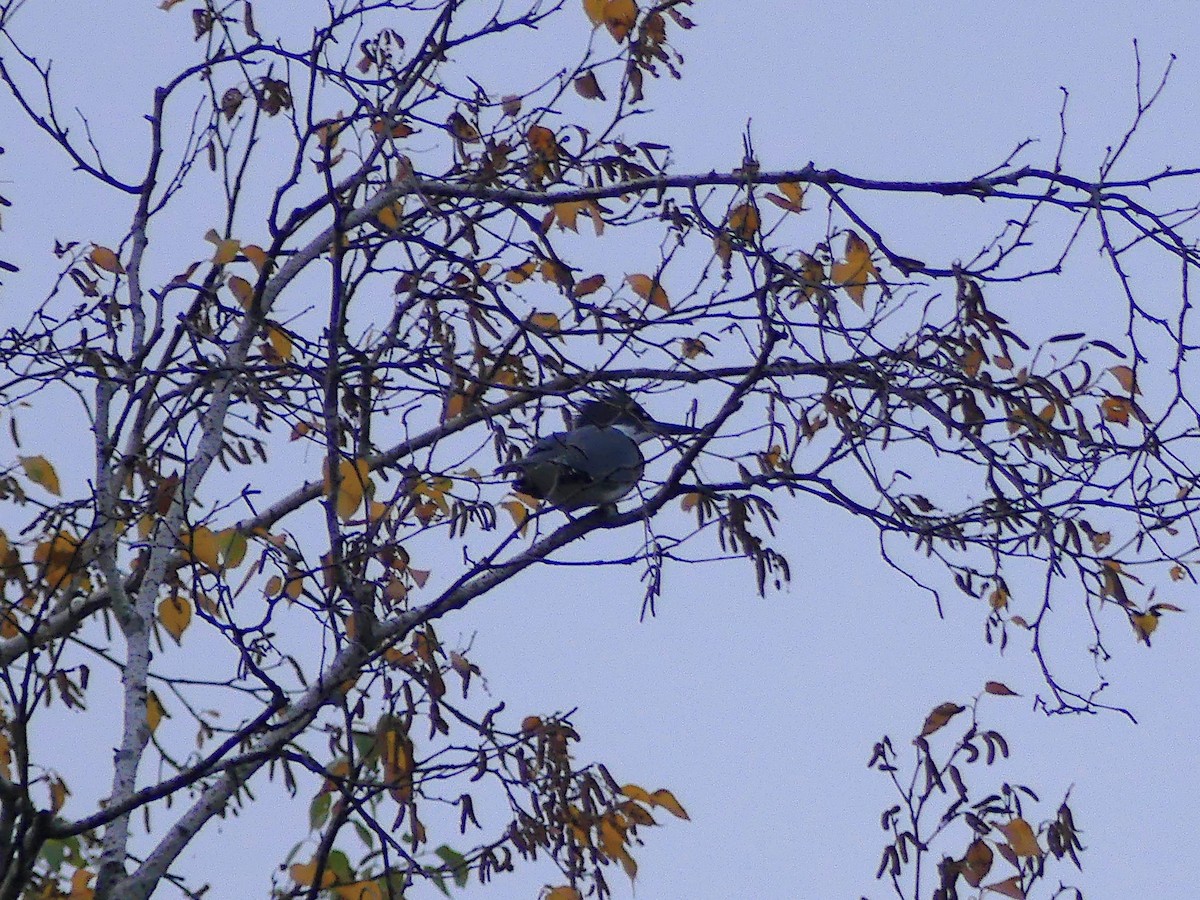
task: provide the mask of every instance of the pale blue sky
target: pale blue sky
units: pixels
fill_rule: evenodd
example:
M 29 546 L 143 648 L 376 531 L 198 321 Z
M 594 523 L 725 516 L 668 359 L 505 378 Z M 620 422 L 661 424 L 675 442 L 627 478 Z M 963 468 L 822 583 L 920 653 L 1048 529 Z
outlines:
M 494 694 L 530 713 L 578 707 L 582 757 L 604 760 L 620 780 L 673 789 L 693 818 L 646 831 L 635 895 L 643 900 L 741 897 L 830 898 L 891 895 L 873 876 L 883 843 L 878 814 L 894 801 L 883 778 L 865 768 L 874 741 L 887 732 L 903 747 L 934 704 L 965 699 L 996 678 L 1026 697 L 986 700 L 982 717 L 1009 737 L 1014 756 L 1000 776 L 1039 787 L 1049 813 L 1068 786 L 1087 848 L 1082 874 L 1059 870 L 1090 898 L 1194 897 L 1200 750 L 1200 631 L 1192 621 L 1194 588 L 1159 597 L 1189 610 L 1162 626 L 1152 649 L 1115 639 L 1108 698 L 1138 715 L 1138 727 L 1115 715 L 1049 720 L 1029 708 L 1040 685 L 1031 660 L 1015 645 L 1004 659 L 983 643 L 979 608 L 951 601 L 941 621 L 929 600 L 876 561 L 875 534 L 827 508 L 781 504 L 794 575 L 790 590 L 758 599 L 747 569 L 736 567 L 669 571 L 657 619 L 638 623 L 642 591 L 634 571 L 548 568 L 440 623 L 443 639 L 474 636 L 474 654 Z M 682 82 L 654 84 L 647 131 L 674 144 L 679 170 L 729 169 L 741 160 L 741 134 L 748 119 L 765 167 L 817 164 L 878 178 L 961 178 L 992 168 L 1024 137 L 1040 138 L 1027 160 L 1047 163 L 1056 141 L 1062 85 L 1070 90 L 1068 166 L 1086 177 L 1126 126 L 1133 108 L 1133 38 L 1138 38 L 1148 79 L 1154 80 L 1172 51 L 1179 55 L 1171 85 L 1126 161 L 1125 176 L 1199 162 L 1200 10 L 1194 3 L 698 3 L 690 13 L 699 26 L 677 41 L 687 61 Z M 146 72 L 166 72 L 180 25 L 151 7 L 117 14 L 108 4 L 29 1 L 22 28 L 63 48 L 85 48 L 100 25 L 124 32 L 131 55 L 92 55 L 70 99 L 95 112 L 109 104 L 133 123 L 148 94 Z M 24 263 L 56 237 L 91 238 L 125 227 L 124 211 L 114 221 L 103 197 L 46 161 L 45 142 L 3 105 L 1 176 L 14 207 L 5 213 L 1 257 Z M 266 805 L 242 818 L 215 823 L 184 860 L 216 882 L 213 900 L 253 895 L 233 887 L 245 875 L 266 894 L 264 862 L 296 836 L 271 831 L 279 810 Z M 1112 282 L 1085 241 L 1065 277 L 1011 296 L 1013 320 L 1038 308 L 1032 331 L 1073 323 L 1119 332 Z M 875 224 L 907 255 L 934 258 L 981 224 L 974 207 L 893 197 L 863 201 Z M 533 866 L 463 897 L 531 897 L 555 872 Z M 1086 663 L 1073 654 L 1063 665 L 1087 678 Z M 618 897 L 632 894 L 622 875 L 612 873 Z M 264 24 L 276 11 L 263 2 L 255 12 Z M 259 796 L 282 804 L 281 792 L 263 787 Z M 529 60 L 506 61 L 515 80 Z M 218 857 L 227 877 L 211 870 Z

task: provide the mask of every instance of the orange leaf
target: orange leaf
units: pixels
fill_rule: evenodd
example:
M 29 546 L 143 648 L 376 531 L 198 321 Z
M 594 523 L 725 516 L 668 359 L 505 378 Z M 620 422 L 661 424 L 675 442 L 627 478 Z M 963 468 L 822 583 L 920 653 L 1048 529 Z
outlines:
M 1136 379 L 1133 369 L 1128 366 L 1122 365 L 1110 367 L 1109 371 L 1116 379 L 1123 389 L 1132 396 L 1141 393 L 1137 386 Z
M 594 26 L 598 26 L 604 22 L 604 11 L 607 4 L 607 0 L 583 0 L 583 5 L 584 11 L 588 18 Z
M 653 797 L 650 792 L 639 786 L 634 784 L 626 784 L 620 788 L 620 793 L 632 800 L 638 801 L 651 806 L 656 805 Z
M 739 238 L 745 241 L 751 240 L 758 231 L 760 224 L 760 217 L 758 211 L 752 204 L 745 203 L 731 209 L 728 218 L 728 226 L 731 232 Z
M 803 189 L 798 182 L 785 182 L 778 185 L 784 196 L 772 193 L 767 194 L 767 199 L 784 210 L 797 213 L 802 211 Z
M 1129 400 L 1109 395 L 1101 404 L 1101 408 L 1104 418 L 1108 421 L 1127 426 L 1129 421 L 1132 405 Z
M 605 284 L 605 277 L 601 274 L 595 274 L 576 283 L 572 292 L 575 297 L 579 298 L 593 293 Z
M 969 847 L 960 865 L 960 872 L 971 887 L 977 888 L 990 870 L 994 856 L 990 847 L 982 839 L 976 839 Z
M 476 127 L 469 122 L 458 112 L 452 113 L 447 122 L 454 136 L 460 141 L 467 143 L 478 143 L 481 139 L 480 134 Z
M 541 125 L 535 125 L 530 127 L 526 135 L 529 145 L 533 151 L 544 159 L 550 160 L 558 158 L 559 147 L 553 131 Z
M 1030 824 L 1022 818 L 1018 817 L 1006 824 L 998 825 L 999 830 L 1004 833 L 1013 852 L 1019 857 L 1037 857 L 1042 855 L 1042 851 L 1037 842 L 1036 836 Z
M 691 820 L 686 811 L 670 791 L 666 789 L 657 789 L 651 796 L 653 805 L 663 808 L 674 815 L 678 818 L 686 820 Z
M 607 100 L 599 85 L 594 72 L 589 71 L 574 80 L 573 84 L 576 92 L 586 99 L 594 99 Z
M 644 274 L 635 274 L 627 276 L 626 280 L 634 291 L 640 298 L 665 311 L 670 311 L 670 304 L 667 294 L 656 279 Z
M 253 287 L 249 281 L 239 276 L 232 276 L 229 280 L 228 285 L 231 292 L 239 302 L 243 309 L 250 309 L 253 297 L 254 291 Z
M 534 260 L 530 260 L 519 266 L 508 269 L 505 273 L 505 280 L 511 284 L 518 284 L 527 280 L 537 268 L 537 264 Z
M 944 727 L 952 718 L 963 711 L 966 707 L 950 702 L 945 702 L 934 708 L 925 720 L 920 736 L 925 737 Z
M 985 691 L 990 694 L 1001 696 L 1021 696 L 1013 691 L 1004 684 L 996 681 L 988 681 L 985 685 Z
M 545 894 L 542 900 L 582 900 L 582 896 L 578 890 L 570 886 L 559 886 L 551 889 Z
M 255 267 L 260 274 L 268 267 L 269 259 L 265 251 L 259 246 L 255 244 L 242 246 L 241 252 Z
M 543 331 L 552 331 L 556 332 L 561 330 L 561 324 L 559 318 L 556 314 L 547 312 L 535 312 L 529 316 L 530 324 Z
M 89 258 L 96 267 L 114 274 L 121 274 L 126 271 L 114 251 L 106 247 L 95 245 L 89 254 Z
M 992 891 L 1017 900 L 1025 900 L 1026 895 L 1020 886 L 1020 876 L 1013 876 L 1003 881 L 986 886 L 984 890 Z
M 609 0 L 604 6 L 603 21 L 613 39 L 619 43 L 624 41 L 636 23 L 638 8 L 634 0 Z

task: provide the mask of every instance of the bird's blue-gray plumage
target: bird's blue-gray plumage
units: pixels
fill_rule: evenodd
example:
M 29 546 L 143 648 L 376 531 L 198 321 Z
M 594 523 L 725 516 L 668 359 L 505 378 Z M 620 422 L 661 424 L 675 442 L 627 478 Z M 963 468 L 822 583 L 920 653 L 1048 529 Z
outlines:
M 638 444 L 657 436 L 694 433 L 695 428 L 656 422 L 626 393 L 616 391 L 602 399 L 584 403 L 572 429 L 540 438 L 521 459 L 501 466 L 497 471 L 520 473 L 513 487 L 518 491 L 546 501 L 558 508 L 569 511 L 584 507 L 610 505 L 633 491 L 643 474 L 646 463 Z

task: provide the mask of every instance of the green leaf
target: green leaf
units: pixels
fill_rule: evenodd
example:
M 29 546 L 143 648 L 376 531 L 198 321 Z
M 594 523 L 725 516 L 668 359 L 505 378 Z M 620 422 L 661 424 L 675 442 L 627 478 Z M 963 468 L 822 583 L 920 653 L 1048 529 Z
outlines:
M 317 795 L 310 804 L 309 814 L 310 830 L 316 830 L 323 826 L 328 819 L 331 807 L 332 799 L 332 793 L 325 792 Z
M 333 850 L 329 855 L 327 865 L 327 869 L 334 873 L 339 882 L 348 884 L 352 883 L 356 880 L 348 858 L 345 853 L 340 850 Z
M 465 857 L 460 853 L 447 845 L 443 844 L 434 851 L 437 856 L 443 860 L 453 875 L 455 883 L 459 888 L 465 887 L 469 878 L 469 866 Z

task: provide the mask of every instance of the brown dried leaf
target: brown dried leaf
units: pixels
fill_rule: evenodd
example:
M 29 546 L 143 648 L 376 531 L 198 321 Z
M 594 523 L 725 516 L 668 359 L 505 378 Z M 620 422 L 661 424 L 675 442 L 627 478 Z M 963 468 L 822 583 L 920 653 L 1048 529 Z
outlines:
M 927 737 L 942 728 L 955 716 L 966 708 L 953 702 L 946 702 L 935 707 L 927 717 L 920 733 L 920 737 Z

